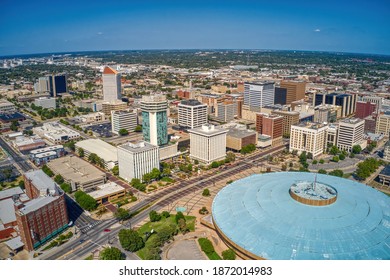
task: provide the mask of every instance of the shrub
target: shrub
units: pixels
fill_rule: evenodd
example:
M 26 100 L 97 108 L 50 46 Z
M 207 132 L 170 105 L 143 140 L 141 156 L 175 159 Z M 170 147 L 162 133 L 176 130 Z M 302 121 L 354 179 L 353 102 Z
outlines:
M 236 256 L 235 252 L 231 249 L 228 249 L 222 252 L 223 261 L 224 260 L 235 260 Z
M 210 196 L 210 193 L 209 188 L 208 190 L 207 188 L 203 190 L 202 195 L 203 196 Z

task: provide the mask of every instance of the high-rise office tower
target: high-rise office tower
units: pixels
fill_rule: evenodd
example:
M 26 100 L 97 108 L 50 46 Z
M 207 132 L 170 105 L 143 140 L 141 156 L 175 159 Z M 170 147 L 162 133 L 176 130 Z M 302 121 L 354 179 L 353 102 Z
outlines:
M 142 124 L 143 134 L 144 140 L 154 145 L 160 146 L 168 143 L 167 111 L 168 105 L 165 95 L 152 95 L 150 96 L 143 96 L 141 101 L 142 119 Z
M 59 74 L 55 75 L 48 75 L 43 77 L 39 77 L 37 85 L 36 90 L 38 93 L 43 94 L 48 93 L 52 97 L 56 97 L 68 92 L 67 81 L 67 75 L 65 74 Z
M 301 100 L 305 98 L 305 90 L 306 84 L 304 81 L 300 81 L 282 80 L 280 83 L 280 88 L 283 88 L 287 90 L 286 99 L 286 104 L 290 104 L 295 101 Z
M 339 122 L 339 126 L 337 142 L 337 146 L 340 150 L 344 150 L 350 152 L 351 152 L 354 145 L 360 145 L 363 150 L 366 146 L 367 141 L 363 139 L 364 133 L 364 120 L 359 119 L 355 118 L 351 118 L 349 119 L 344 119 Z
M 50 95 L 53 96 L 55 96 L 53 97 L 59 96 L 68 92 L 67 83 L 67 75 L 65 74 L 57 74 L 59 75 L 54 75 L 52 76 L 53 94 Z
M 265 106 L 270 105 L 274 105 L 275 85 L 274 81 L 258 81 L 256 82 L 246 82 L 244 85 L 245 90 L 244 91 L 244 105 L 249 107 L 249 110 L 254 111 L 258 111 Z
M 122 99 L 121 98 L 121 75 L 115 70 L 109 67 L 105 67 L 103 73 L 103 97 L 104 101 L 108 101 L 110 102 L 114 101 Z
M 193 99 L 188 100 L 183 100 L 178 106 L 178 124 L 183 127 L 192 129 L 193 128 L 199 127 L 207 123 L 208 119 L 207 118 L 207 105 Z
M 343 118 L 355 113 L 356 109 L 356 105 L 357 99 L 356 95 L 352 94 L 340 93 L 314 93 L 313 98 L 313 106 L 316 106 L 326 104 L 341 106 L 341 117 Z

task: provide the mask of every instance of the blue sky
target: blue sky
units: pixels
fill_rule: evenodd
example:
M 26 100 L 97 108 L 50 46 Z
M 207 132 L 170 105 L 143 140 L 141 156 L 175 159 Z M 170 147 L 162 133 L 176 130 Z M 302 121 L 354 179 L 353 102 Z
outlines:
M 21 1 L 0 0 L 0 55 L 58 52 L 104 50 L 149 49 L 195 49 L 199 48 L 309 50 L 322 51 L 334 51 L 385 54 L 390 55 L 390 0 L 361 0 L 349 1 L 337 0 L 310 1 L 294 0 L 264 1 L 260 0 L 220 1 L 129 0 L 61 1 Z

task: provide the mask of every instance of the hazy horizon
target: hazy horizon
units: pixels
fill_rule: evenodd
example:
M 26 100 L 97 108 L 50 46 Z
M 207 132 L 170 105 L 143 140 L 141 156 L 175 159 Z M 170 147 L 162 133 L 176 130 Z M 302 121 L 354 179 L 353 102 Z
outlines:
M 11 56 L 47 53 L 85 52 L 92 51 L 205 49 L 284 50 L 335 52 L 382 55 L 390 55 L 390 3 L 385 0 L 355 0 L 353 4 L 334 0 L 330 0 L 325 3 L 310 3 L 300 0 L 293 1 L 281 0 L 276 3 L 265 1 L 243 0 L 239 2 L 230 0 L 198 1 L 157 0 L 141 1 L 131 1 L 119 0 L 114 2 L 100 1 L 78 1 L 70 0 L 65 3 L 44 0 L 32 1 L 21 0 L 17 2 L 6 0 L 2 4 L 3 15 L 0 19 L 0 56 Z

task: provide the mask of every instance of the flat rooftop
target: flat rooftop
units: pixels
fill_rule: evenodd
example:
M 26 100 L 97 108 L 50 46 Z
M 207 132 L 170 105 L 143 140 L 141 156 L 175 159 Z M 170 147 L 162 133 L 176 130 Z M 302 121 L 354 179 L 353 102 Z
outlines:
M 59 149 L 62 149 L 63 147 L 63 145 L 53 145 L 55 146 L 51 146 L 43 148 L 37 149 L 30 151 L 30 154 L 39 154 L 48 152 L 55 151 Z
M 110 182 L 103 185 L 97 187 L 97 190 L 87 193 L 95 199 L 98 199 L 109 195 L 124 191 L 125 189 L 114 182 Z
M 13 196 L 14 195 L 19 195 L 24 193 L 22 189 L 19 187 L 15 187 L 13 188 L 1 191 L 0 192 L 0 200 L 2 200 Z
M 38 197 L 23 204 L 25 205 L 20 209 L 19 210 L 20 213 L 24 215 L 35 211 L 52 202 L 60 198 L 60 196 L 46 196 L 42 197 Z
M 41 170 L 33 170 L 35 171 L 30 171 L 25 173 L 25 175 L 27 179 L 32 181 L 32 183 L 37 189 L 42 190 L 47 190 L 47 189 L 56 191 L 56 188 L 57 184 L 46 174 Z
M 200 101 L 193 99 L 189 99 L 191 100 L 182 100 L 180 104 L 182 105 L 191 106 L 200 106 L 202 105 L 207 106 L 207 105 L 200 102 Z
M 14 207 L 14 202 L 12 198 L 8 198 L 0 201 L 0 224 L 5 224 L 10 223 L 16 221 L 16 219 Z
M 78 147 L 91 153 L 95 153 L 96 154 L 106 162 L 116 162 L 118 161 L 118 157 L 117 155 L 118 151 L 117 147 L 113 146 L 102 140 L 98 139 L 90 139 L 86 140 L 80 141 L 76 143 L 76 147 Z
M 60 174 L 66 181 L 71 181 L 82 184 L 96 180 L 100 180 L 101 178 L 106 177 L 105 173 L 101 171 L 89 163 L 77 157 L 73 156 L 67 156 L 50 161 L 47 165 L 51 169 L 56 173 Z
M 157 146 L 155 146 L 147 142 L 143 141 L 140 141 L 136 142 L 128 142 L 124 144 L 119 146 L 118 148 L 124 149 L 131 152 L 136 153 L 143 151 L 151 150 L 152 149 L 157 148 Z
M 223 133 L 225 133 L 229 130 L 219 127 L 217 127 L 213 125 L 208 124 L 206 125 L 202 125 L 201 127 L 188 130 L 189 133 L 199 134 L 209 136 L 217 135 Z
M 357 118 L 347 118 L 349 119 L 344 119 L 340 120 L 340 123 L 345 123 L 356 124 L 360 122 L 364 122 L 364 120 Z
M 293 125 L 291 126 L 298 127 L 313 129 L 317 130 L 322 128 L 326 126 L 328 126 L 322 123 L 317 123 L 305 122 L 301 122 L 301 123 Z
M 227 135 L 228 136 L 236 138 L 243 138 L 249 136 L 256 135 L 256 132 L 252 130 L 246 129 L 232 128 L 228 130 Z

